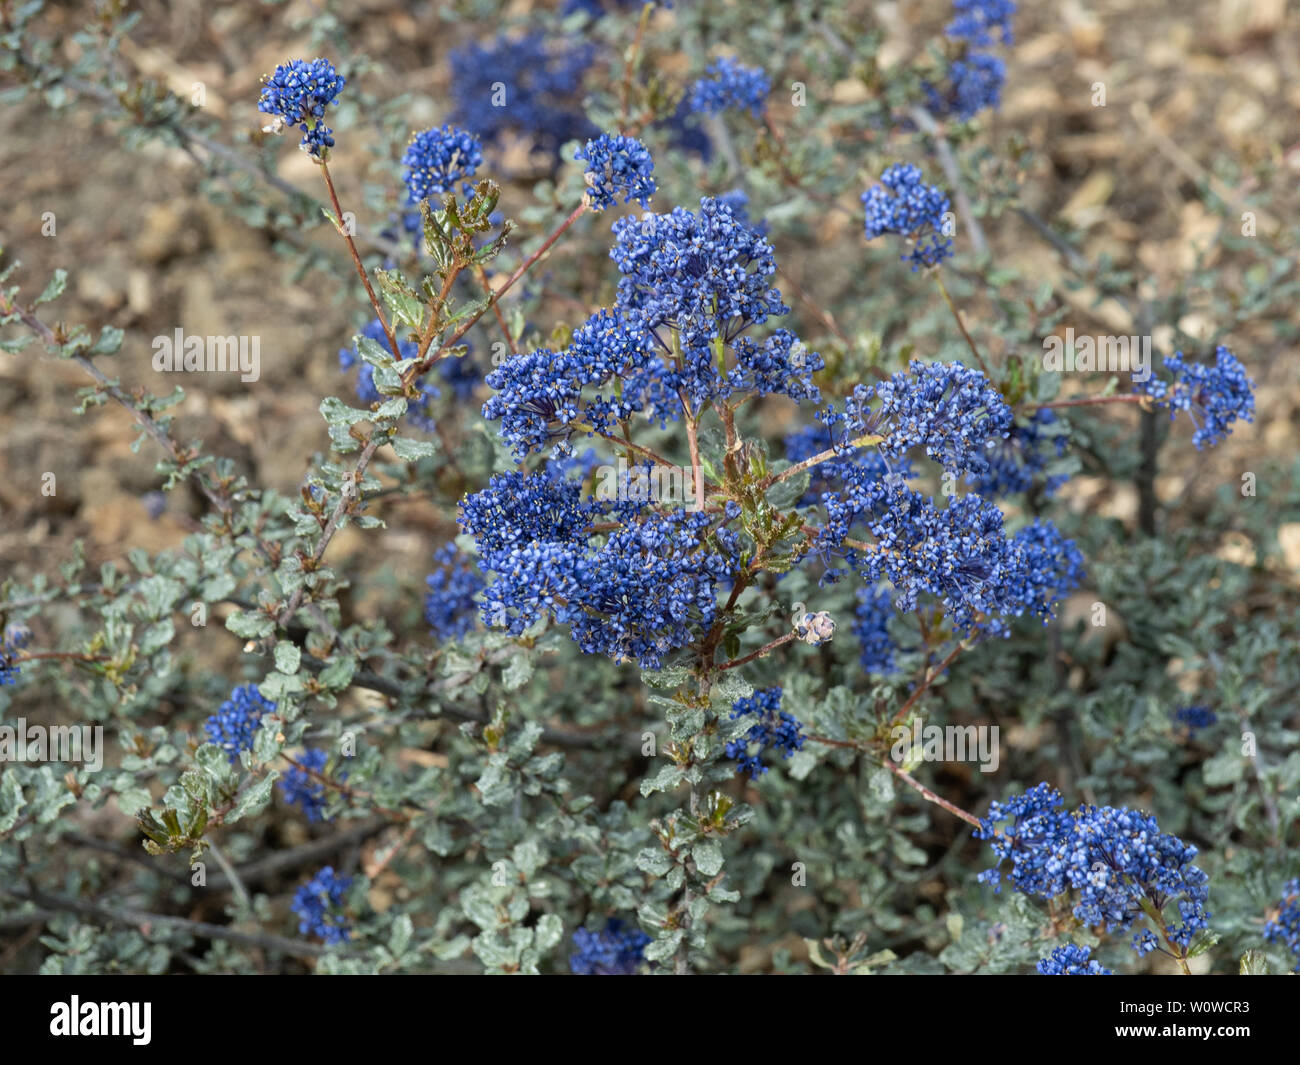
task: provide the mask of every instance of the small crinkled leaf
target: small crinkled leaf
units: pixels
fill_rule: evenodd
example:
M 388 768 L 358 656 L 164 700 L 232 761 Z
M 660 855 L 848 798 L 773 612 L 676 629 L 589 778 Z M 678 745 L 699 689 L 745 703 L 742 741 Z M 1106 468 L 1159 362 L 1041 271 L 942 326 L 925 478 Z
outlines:
M 299 668 L 301 659 L 301 649 L 295 644 L 290 641 L 281 641 L 276 644 L 274 651 L 274 659 L 277 670 L 286 674 L 296 674 Z
M 413 461 L 434 456 L 437 452 L 436 442 L 432 439 L 424 440 L 416 440 L 404 437 L 394 437 L 389 444 L 400 461 Z
M 660 767 L 653 777 L 648 777 L 642 780 L 640 787 L 641 795 L 648 796 L 657 792 L 670 790 L 681 784 L 685 776 L 684 769 L 674 764 L 668 764 Z
M 692 846 L 692 856 L 701 875 L 711 878 L 721 871 L 724 861 L 722 849 L 719 841 L 712 839 L 703 839 Z

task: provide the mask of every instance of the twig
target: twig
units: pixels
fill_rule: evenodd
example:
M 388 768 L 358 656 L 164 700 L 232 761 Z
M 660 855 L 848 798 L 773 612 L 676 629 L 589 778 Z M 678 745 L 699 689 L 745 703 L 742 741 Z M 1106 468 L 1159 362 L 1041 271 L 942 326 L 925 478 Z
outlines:
M 952 299 L 938 269 L 934 269 L 930 271 L 968 346 L 986 377 L 992 382 L 994 379 L 966 326 L 959 310 Z
M 135 928 L 148 934 L 148 926 L 170 927 L 197 937 L 222 940 L 254 948 L 305 958 L 317 958 L 329 952 L 325 947 L 272 934 L 243 932 L 227 926 L 195 921 L 179 917 L 140 911 L 125 907 L 111 907 L 64 896 L 0 884 L 0 894 L 23 901 L 28 901 L 48 910 L 64 911 L 106 922 Z
M 344 214 L 334 186 L 327 162 L 323 158 L 318 160 L 334 212 L 334 220 L 337 231 L 344 238 L 356 271 L 365 289 L 368 298 L 385 335 L 395 360 L 401 362 L 402 356 L 397 340 L 371 284 L 368 274 L 361 260 L 354 241 L 343 221 Z
M 729 661 L 715 667 L 717 672 L 733 669 L 766 655 L 777 648 L 786 644 L 797 638 L 797 634 L 793 631 L 771 641 L 748 655 Z
M 982 229 L 975 215 L 964 185 L 959 165 L 948 141 L 941 128 L 924 108 L 918 106 L 911 109 L 910 114 L 914 122 L 934 140 L 937 155 L 952 192 L 955 203 L 970 236 L 972 247 L 977 256 L 982 258 L 988 251 L 988 244 Z
M 233 864 L 229 861 L 214 839 L 207 837 L 208 848 L 228 880 L 239 903 L 244 913 L 252 913 L 252 903 L 248 892 Z
M 980 819 L 945 799 L 918 781 L 888 758 L 881 760 L 881 764 L 897 777 L 920 794 L 927 800 L 940 806 L 951 813 L 977 828 L 981 826 Z
M 1150 403 L 1149 397 L 1138 393 L 1125 393 L 1106 396 L 1085 397 L 1065 400 L 1058 400 L 1039 403 L 1024 404 L 1021 409 L 1027 410 L 1050 409 L 1062 408 L 1113 403 Z

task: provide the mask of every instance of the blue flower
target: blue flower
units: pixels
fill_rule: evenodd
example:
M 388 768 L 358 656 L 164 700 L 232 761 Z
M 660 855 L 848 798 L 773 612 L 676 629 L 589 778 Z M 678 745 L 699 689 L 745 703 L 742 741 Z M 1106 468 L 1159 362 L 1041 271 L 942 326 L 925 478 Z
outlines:
M 237 764 L 241 750 L 251 750 L 263 713 L 276 710 L 276 704 L 261 696 L 255 685 L 250 684 L 232 689 L 228 699 L 222 703 L 215 714 L 208 717 L 204 727 L 210 741 L 226 751 L 230 764 Z
M 1037 519 L 1011 537 L 1010 546 L 1016 557 L 1005 573 L 1004 612 L 1019 615 L 1026 613 L 1042 616 L 1045 624 L 1052 615 L 1055 604 L 1080 585 L 1086 575 L 1082 555 L 1073 541 L 1066 539 L 1053 523 L 1045 519 Z
M 482 161 L 482 148 L 477 138 L 465 130 L 449 125 L 428 129 L 414 136 L 403 156 L 404 177 L 409 203 L 415 205 L 435 194 L 443 194 L 454 191 L 458 182 L 462 182 L 462 191 L 467 198 L 473 195 L 473 185 L 467 180 L 473 177 Z
M 1019 891 L 1049 900 L 1072 888 L 1078 893 L 1073 915 L 1085 925 L 1102 927 L 1109 931 L 1127 931 L 1150 907 L 1161 914 L 1168 943 L 1185 958 L 1196 934 L 1208 927 L 1208 876 L 1192 863 L 1198 851 L 1174 836 L 1161 833 L 1154 817 L 1126 808 L 1082 806 L 1071 815 L 1060 811 L 1061 795 L 1044 783 L 1004 803 L 993 802 L 975 837 L 990 841 L 999 865 L 979 876 L 982 881 L 998 884 L 1002 862 L 1011 861 L 1011 879 Z M 1153 948 L 1152 937 L 1137 935 L 1132 946 L 1141 955 Z M 1170 903 L 1176 903 L 1177 917 L 1163 915 Z M 1009 828 L 998 833 L 995 824 L 1010 820 Z
M 741 698 L 735 702 L 730 716 L 733 720 L 752 715 L 758 719 L 740 739 L 730 741 L 726 746 L 726 757 L 738 760 L 737 773 L 747 773 L 752 779 L 767 772 L 769 767 L 761 760 L 768 749 L 781 752 L 783 758 L 788 758 L 797 750 L 802 749 L 804 742 L 801 722 L 780 708 L 782 689 L 780 685 L 755 691 L 753 697 Z M 758 748 L 753 754 L 749 751 L 755 744 Z
M 1112 971 L 1104 968 L 1095 960 L 1090 960 L 1091 948 L 1071 944 L 1054 949 L 1050 957 L 1040 960 L 1037 964 L 1038 973 L 1044 975 L 1113 975 Z
M 1014 0 L 953 0 L 953 7 L 957 17 L 946 27 L 945 32 L 948 38 L 986 47 L 995 43 L 995 36 L 1003 45 L 1011 45 L 1014 40 L 1011 20 L 1017 9 Z
M 455 105 L 454 122 L 476 133 L 484 143 L 502 144 L 509 137 L 519 137 L 538 151 L 549 153 L 558 165 L 560 147 L 571 140 L 584 140 L 599 133 L 582 111 L 582 79 L 596 52 L 591 45 L 549 41 L 537 32 L 519 37 L 501 35 L 486 44 L 471 43 L 450 53 L 451 89 Z
M 574 932 L 573 938 L 577 951 L 570 956 L 571 972 L 581 975 L 635 975 L 643 962 L 644 949 L 650 942 L 650 937 L 639 929 L 627 926 L 620 919 L 609 919 L 603 931 L 593 931 L 583 927 Z
M 983 475 L 990 469 L 990 447 L 1008 436 L 1015 417 L 1000 393 L 990 385 L 983 373 L 954 362 L 948 364 L 913 361 L 908 369 L 873 387 L 858 386 L 846 404 L 849 430 L 856 435 L 883 435 L 880 451 L 890 459 L 901 460 L 913 450 L 924 449 L 927 455 L 950 472 Z M 881 400 L 878 409 L 868 411 L 867 404 L 873 397 Z
M 868 241 L 886 234 L 900 235 L 913 243 L 912 251 L 903 259 L 912 263 L 914 269 L 936 266 L 952 254 L 952 241 L 944 234 L 945 216 L 950 210 L 949 198 L 937 187 L 923 184 L 921 170 L 910 164 L 894 164 L 883 172 L 880 183 L 866 190 L 861 197 L 865 210 L 865 235 Z
M 1186 727 L 1190 736 L 1194 737 L 1198 730 L 1211 727 L 1217 723 L 1218 718 L 1209 708 L 1203 705 L 1191 705 L 1177 708 L 1172 715 L 1175 722 Z
M 769 228 L 765 221 L 753 222 L 750 218 L 748 211 L 750 201 L 748 195 L 741 189 L 733 189 L 717 197 L 717 201 L 727 207 L 738 222 L 750 226 L 755 232 L 764 237 L 768 234 Z
M 561 8 L 560 15 L 567 16 L 581 11 L 594 19 L 602 17 L 611 8 L 634 9 L 639 10 L 647 0 L 565 0 L 565 5 Z M 656 0 L 661 8 L 672 8 L 672 0 Z
M 623 275 L 614 307 L 598 311 L 574 332 L 570 347 L 558 352 L 544 349 L 511 357 L 489 375 L 486 382 L 498 392 L 484 405 L 484 417 L 501 421 L 501 434 L 520 459 L 557 442 L 564 444 L 574 432 L 611 434 L 621 422 L 639 414 L 662 426 L 682 416 L 684 395 L 692 410 L 738 391 L 784 395 L 797 401 L 820 398 L 812 375 L 825 366 L 820 354 L 809 350 L 788 330 L 778 330 L 762 340 L 743 334 L 752 326 L 789 312 L 770 283 L 775 267 L 771 246 L 719 201 L 705 198 L 698 214 L 677 207 L 671 214 L 621 218 L 613 226 L 616 244 L 611 254 Z
M 17 662 L 17 652 L 26 646 L 30 639 L 30 631 L 24 626 L 14 624 L 7 627 L 0 639 L 0 686 L 16 685 L 21 670 Z
M 1001 102 L 1001 94 L 1006 78 L 1005 64 L 1001 58 L 988 54 L 971 51 L 962 59 L 953 60 L 948 71 L 949 81 L 942 92 L 926 83 L 927 109 L 938 118 L 954 115 L 961 120 L 968 120 L 986 108 L 997 109 Z
M 482 571 L 492 576 L 483 594 L 481 612 L 485 623 L 518 636 L 545 617 L 569 625 L 571 637 L 585 653 L 605 655 L 617 661 L 637 661 L 643 669 L 659 669 L 666 654 L 691 642 L 714 623 L 718 585 L 733 580 L 739 546 L 732 532 L 714 528 L 710 514 L 677 510 L 661 513 L 641 503 L 581 501 L 578 485 L 565 479 L 557 468 L 534 474 L 507 473 L 494 477 L 486 489 L 463 500 L 461 526 L 476 537 Z M 616 528 L 599 534 L 588 532 L 587 525 L 614 517 Z
M 575 159 L 587 161 L 585 176 L 588 201 L 595 210 L 601 211 L 616 204 L 620 195 L 624 204 L 634 199 L 645 208 L 656 189 L 653 177 L 654 162 L 644 144 L 634 138 L 620 135 L 603 134 L 598 138 L 589 141 L 575 153 Z
M 1280 943 L 1288 949 L 1297 963 L 1294 971 L 1300 974 L 1300 879 L 1291 879 L 1284 886 L 1282 899 L 1276 916 L 1267 923 L 1264 929 L 1264 937 L 1267 941 Z
M 1244 368 L 1227 347 L 1218 346 L 1214 367 L 1188 362 L 1180 351 L 1163 359 L 1164 368 L 1173 375 L 1170 382 L 1155 377 L 1144 383 L 1143 391 L 1154 399 L 1157 407 L 1168 408 L 1172 420 L 1180 409 L 1186 412 L 1197 427 L 1192 441 L 1198 450 L 1205 446 L 1215 446 L 1228 436 L 1237 419 L 1252 422 L 1255 406 L 1253 391 L 1254 383 L 1246 374 Z
M 435 635 L 442 640 L 449 641 L 457 639 L 473 628 L 476 614 L 476 596 L 484 588 L 484 581 L 468 561 L 458 561 L 461 557 L 453 544 L 445 544 L 434 556 L 439 569 L 425 579 L 428 589 L 425 598 L 424 615 Z
M 616 242 L 611 254 L 623 276 L 619 283 L 616 309 L 646 331 L 664 358 L 649 368 L 655 379 L 635 382 L 646 400 L 664 418 L 677 418 L 672 397 L 683 392 L 695 409 L 743 387 L 780 392 L 796 399 L 818 396 L 810 376 L 824 365 L 820 355 L 805 351 L 790 334 L 781 334 L 758 347 L 753 341 L 737 342 L 750 327 L 789 313 L 778 290 L 770 285 L 776 268 L 772 247 L 760 233 L 735 217 L 730 208 L 716 199 L 704 198 L 697 214 L 679 206 L 670 213 L 620 218 L 613 226 Z M 719 369 L 718 347 L 731 348 L 739 365 L 726 376 Z
M 708 66 L 705 76 L 693 84 L 688 94 L 690 110 L 697 113 L 715 114 L 729 109 L 748 110 L 756 118 L 762 116 L 771 87 L 768 77 L 762 70 L 743 66 L 730 57 L 720 57 Z
M 283 799 L 289 806 L 299 806 L 311 822 L 324 821 L 324 808 L 326 801 L 326 785 L 311 774 L 323 774 L 328 760 L 328 753 L 322 749 L 307 748 L 303 750 L 296 760 L 302 766 L 291 766 L 280 780 L 280 786 Z M 341 781 L 346 779 L 347 773 L 341 773 L 337 775 Z
M 297 127 L 305 134 L 300 146 L 314 156 L 321 156 L 324 149 L 334 146 L 332 131 L 322 122 L 326 108 L 335 103 L 346 81 L 327 59 L 318 58 L 311 61 L 295 60 L 280 66 L 265 80 L 258 106 L 259 111 L 273 115 L 286 126 Z
M 966 480 L 980 494 L 988 498 L 1001 498 L 1027 492 L 1041 483 L 1043 494 L 1050 497 L 1069 479 L 1066 475 L 1043 476 L 1049 461 L 1066 453 L 1067 436 L 1056 429 L 1060 422 L 1051 409 L 1038 409 L 1029 420 L 1013 423 L 1004 435 L 992 437 L 987 441 L 984 456 L 988 467 L 982 472 L 968 474 Z
M 894 671 L 896 648 L 889 632 L 888 623 L 895 614 L 891 596 L 886 588 L 863 588 L 858 591 L 854 625 L 852 630 L 861 647 L 859 662 L 862 669 L 869 673 L 890 673 Z
M 300 918 L 299 934 L 319 936 L 327 945 L 349 941 L 350 929 L 347 918 L 341 911 L 346 893 L 352 882 L 351 877 L 338 877 L 329 865 L 316 872 L 310 881 L 298 888 L 291 905 L 292 912 Z

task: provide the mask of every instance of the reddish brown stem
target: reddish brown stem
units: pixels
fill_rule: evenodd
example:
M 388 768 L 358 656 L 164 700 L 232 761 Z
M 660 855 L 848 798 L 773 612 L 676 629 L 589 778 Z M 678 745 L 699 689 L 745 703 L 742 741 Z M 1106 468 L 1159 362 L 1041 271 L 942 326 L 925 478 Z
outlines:
M 381 304 L 374 291 L 353 239 L 343 224 L 343 213 L 326 160 L 320 159 L 320 166 L 335 214 L 336 227 L 345 240 L 356 271 L 364 287 L 373 309 L 380 323 L 395 359 L 400 361 L 402 357 L 397 340 L 388 323 Z

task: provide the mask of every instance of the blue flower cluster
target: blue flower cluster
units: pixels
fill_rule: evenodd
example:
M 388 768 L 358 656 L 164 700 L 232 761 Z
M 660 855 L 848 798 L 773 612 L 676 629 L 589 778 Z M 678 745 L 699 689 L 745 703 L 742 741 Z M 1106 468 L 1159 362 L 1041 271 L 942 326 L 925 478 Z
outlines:
M 259 111 L 273 115 L 287 126 L 299 128 L 305 134 L 300 146 L 310 154 L 320 157 L 324 150 L 334 146 L 333 131 L 322 122 L 326 108 L 335 103 L 346 81 L 327 59 L 318 58 L 311 61 L 293 60 L 279 67 L 265 80 L 258 106 Z
M 925 87 L 928 110 L 937 117 L 955 116 L 962 121 L 968 120 L 984 109 L 997 109 L 1001 103 L 1001 95 L 1006 79 L 1005 62 L 999 57 L 991 54 L 969 51 L 964 58 L 953 60 L 948 70 L 949 81 L 942 91 L 927 83 Z
M 616 204 L 621 194 L 623 204 L 635 199 L 644 208 L 657 188 L 653 176 L 654 163 L 644 144 L 632 137 L 603 134 L 598 138 L 589 141 L 575 153 L 575 158 L 589 163 L 584 174 L 588 189 L 587 198 L 592 208 L 600 212 Z
M 1091 948 L 1071 944 L 1054 949 L 1050 957 L 1040 960 L 1037 964 L 1037 972 L 1042 975 L 1113 975 L 1112 971 L 1104 968 L 1095 960 L 1090 960 Z
M 967 482 L 980 494 L 988 498 L 1002 498 L 1026 492 L 1041 483 L 1043 494 L 1050 497 L 1068 480 L 1068 475 L 1060 474 L 1044 477 L 1048 462 L 1065 454 L 1067 443 L 1065 432 L 1055 431 L 1060 422 L 1051 409 L 1038 409 L 1028 420 L 1013 423 L 1004 435 L 988 439 L 984 456 L 988 466 L 983 472 L 967 474 Z
M 599 134 L 582 110 L 582 81 L 595 53 L 591 45 L 550 42 L 539 32 L 517 37 L 501 35 L 487 44 L 471 43 L 449 53 L 456 124 L 475 131 L 484 142 L 500 145 L 512 137 L 521 139 L 537 150 L 550 153 L 558 166 L 560 147 L 570 140 L 584 140 Z
M 750 226 L 761 236 L 767 236 L 769 229 L 768 225 L 765 221 L 753 222 L 748 214 L 749 202 L 749 196 L 741 189 L 733 189 L 717 197 L 718 202 L 726 206 L 738 222 Z
M 1195 935 L 1208 927 L 1208 876 L 1192 863 L 1198 849 L 1162 832 L 1152 816 L 1126 808 L 1082 806 L 1071 815 L 1061 811 L 1061 794 L 1044 783 L 1004 803 L 994 802 L 974 836 L 990 842 L 999 864 L 979 876 L 982 882 L 1000 884 L 1002 862 L 1011 861 L 1010 876 L 1016 890 L 1049 900 L 1073 888 L 1079 895 L 1073 913 L 1084 925 L 1104 927 L 1107 931 L 1126 931 L 1144 914 L 1144 903 L 1153 907 L 1167 923 L 1167 943 L 1185 957 Z M 1159 945 L 1149 928 L 1134 935 L 1133 948 L 1142 955 Z M 1163 916 L 1169 903 L 1176 902 L 1177 918 Z M 996 824 L 1011 822 L 1005 830 L 998 832 Z
M 716 613 L 716 587 L 733 579 L 740 545 L 730 530 L 716 529 L 709 513 L 679 510 L 661 513 L 640 502 L 581 500 L 580 489 L 553 464 L 534 474 L 510 472 L 493 477 L 487 488 L 463 500 L 460 525 L 476 538 L 482 571 L 493 575 L 483 594 L 481 612 L 485 622 L 518 636 L 546 616 L 569 625 L 572 638 L 585 652 L 638 662 L 643 669 L 658 669 L 667 653 L 690 642 L 695 631 L 708 629 Z M 599 533 L 589 532 L 589 525 L 614 518 L 617 528 Z
M 375 367 L 362 359 L 356 347 L 339 349 L 340 370 L 349 372 L 354 366 L 358 368 L 355 390 L 359 400 L 368 405 L 382 403 L 385 398 L 378 390 L 374 381 Z M 433 384 L 421 382 L 419 398 L 408 402 L 406 418 L 413 426 L 432 433 L 437 425 L 429 410 L 430 401 L 441 394 Z M 382 326 L 378 319 L 373 319 L 360 330 L 360 335 L 375 341 L 387 351 L 388 342 Z M 398 349 L 402 359 L 413 359 L 419 351 L 416 342 L 398 338 Z M 463 369 L 455 365 L 462 360 L 449 358 L 438 363 L 439 372 L 445 376 L 447 370 L 461 374 Z
M 880 183 L 869 188 L 860 196 L 865 210 L 865 236 L 868 241 L 889 233 L 902 236 L 912 243 L 912 251 L 902 259 L 911 262 L 914 271 L 922 267 L 935 267 L 952 255 L 952 241 L 944 234 L 945 216 L 950 210 L 950 200 L 939 188 L 924 183 L 920 169 L 910 164 L 893 164 L 882 173 Z
M 745 67 L 729 57 L 720 57 L 710 64 L 705 75 L 693 84 L 687 96 L 689 110 L 695 113 L 714 114 L 732 109 L 747 110 L 756 118 L 760 117 L 766 108 L 771 88 L 770 80 L 761 69 Z
M 848 429 L 856 434 L 885 436 L 879 450 L 890 459 L 902 460 L 910 451 L 924 449 L 928 456 L 947 470 L 984 474 L 990 469 L 989 446 L 1008 437 L 1014 416 L 1000 393 L 992 387 L 982 372 L 964 367 L 959 363 L 924 363 L 914 360 L 908 369 L 874 386 L 858 386 L 846 406 Z M 878 408 L 868 411 L 866 405 L 873 397 L 880 400 Z
M 210 741 L 226 751 L 230 764 L 237 764 L 241 750 L 251 750 L 263 713 L 276 710 L 276 704 L 262 697 L 255 685 L 250 684 L 232 689 L 228 699 L 222 703 L 215 714 L 208 717 L 204 727 Z
M 811 375 L 825 366 L 819 353 L 808 351 L 790 331 L 779 329 L 761 341 L 741 334 L 752 325 L 789 312 L 770 283 L 775 267 L 771 245 L 718 200 L 705 198 L 697 214 L 678 207 L 672 213 L 620 218 L 614 225 L 616 244 L 611 254 L 622 273 L 614 308 L 598 312 L 575 331 L 569 348 L 561 352 L 541 350 L 508 359 L 486 379 L 497 392 L 483 408 L 486 418 L 501 421 L 501 435 L 521 458 L 575 432 L 610 433 L 618 422 L 640 413 L 663 426 L 681 416 L 683 395 L 693 410 L 740 390 L 783 395 L 796 400 L 820 397 Z M 729 367 L 718 356 L 730 354 Z
M 859 662 L 864 671 L 870 673 L 893 673 L 895 666 L 895 646 L 889 634 L 888 623 L 895 613 L 888 588 L 861 588 L 858 592 L 854 623 L 852 630 L 861 647 Z
M 429 129 L 415 135 L 403 155 L 404 179 L 410 204 L 415 205 L 435 194 L 445 194 L 455 190 L 457 182 L 462 182 L 462 192 L 467 198 L 473 195 L 473 186 L 470 181 L 482 161 L 482 149 L 478 140 L 471 132 L 449 125 Z
M 787 440 L 787 452 L 793 458 L 817 455 L 817 442 L 829 436 L 839 454 L 813 469 L 809 493 L 826 514 L 812 546 L 825 555 L 841 551 L 856 527 L 870 533 L 876 543 L 843 552 L 848 563 L 872 588 L 887 580 L 894 588 L 893 608 L 904 613 L 916 608 L 921 593 L 938 598 L 954 630 L 966 634 L 1009 635 L 1004 618 L 1033 614 L 1049 619 L 1055 603 L 1083 578 L 1082 554 L 1048 522 L 1038 522 L 1008 538 L 1001 509 L 978 493 L 954 498 L 943 509 L 905 483 L 912 477 L 911 456 L 921 450 L 949 471 L 979 479 L 994 474 L 995 445 L 1006 438 L 1014 421 L 1010 408 L 982 374 L 959 365 L 913 363 L 910 369 L 874 386 L 858 385 L 840 413 L 830 406 L 817 415 L 827 433 L 806 431 Z M 871 632 L 871 606 L 863 630 Z
M 1154 399 L 1158 407 L 1167 407 L 1174 419 L 1179 410 L 1186 411 L 1197 428 L 1193 435 L 1193 443 L 1198 450 L 1205 446 L 1215 446 L 1228 436 L 1237 420 L 1252 422 L 1255 408 L 1254 383 L 1247 375 L 1243 366 L 1227 347 L 1219 346 L 1216 351 L 1215 363 L 1213 367 L 1187 361 L 1181 351 L 1163 359 L 1164 368 L 1172 374 L 1171 382 L 1154 377 L 1144 383 L 1143 392 Z
M 17 652 L 28 644 L 30 633 L 25 627 L 11 625 L 6 628 L 0 639 L 0 686 L 15 685 L 21 670 L 16 660 Z
M 300 918 L 299 934 L 319 936 L 327 945 L 349 941 L 350 929 L 346 916 L 340 912 L 346 893 L 352 882 L 351 877 L 338 877 L 329 865 L 316 872 L 310 881 L 298 888 L 291 905 L 292 912 Z
M 566 16 L 581 11 L 593 18 L 600 18 L 612 8 L 628 9 L 633 8 L 639 10 L 647 0 L 565 0 L 565 4 L 561 9 L 561 15 Z M 657 0 L 659 6 L 665 8 L 672 8 L 672 0 Z
M 1003 592 L 1005 604 L 1015 604 L 1010 610 L 1004 607 L 1003 612 L 1019 616 L 1023 613 L 1043 616 L 1045 625 L 1056 603 L 1081 584 L 1086 575 L 1082 554 L 1072 540 L 1068 540 L 1053 523 L 1044 519 L 1036 519 L 1011 537 L 1010 544 L 1013 560 L 1003 573 L 1008 585 Z
M 310 822 L 324 821 L 324 808 L 327 800 L 325 784 L 311 774 L 323 774 L 328 760 L 328 754 L 324 749 L 305 748 L 295 760 L 303 767 L 291 766 L 280 780 L 282 798 L 289 806 L 299 806 Z M 340 780 L 346 780 L 346 772 L 338 774 Z
M 640 929 L 627 926 L 621 919 L 609 919 L 603 931 L 593 931 L 583 927 L 574 932 L 573 938 L 577 951 L 570 956 L 570 970 L 577 975 L 635 975 L 643 963 L 644 948 L 650 943 L 650 937 Z
M 1264 937 L 1267 941 L 1280 943 L 1288 949 L 1296 961 L 1295 972 L 1300 973 L 1300 879 L 1291 879 L 1284 886 L 1283 895 L 1277 915 L 1266 924 L 1264 931 Z
M 947 85 L 939 89 L 926 82 L 927 107 L 931 113 L 940 118 L 955 116 L 964 122 L 985 108 L 998 108 L 1006 75 L 1003 59 L 978 49 L 1000 43 L 1008 46 L 1013 40 L 1011 20 L 1017 8 L 1013 0 L 954 0 L 955 19 L 946 26 L 945 34 L 960 48 L 960 55 L 950 63 Z
M 1014 40 L 1011 21 L 1018 8 L 1013 0 L 953 0 L 953 6 L 956 17 L 946 28 L 945 32 L 951 39 L 964 40 L 979 46 L 988 46 L 995 43 L 995 36 L 1003 45 L 1011 45 Z
M 755 389 L 762 394 L 779 393 L 796 400 L 819 398 L 810 376 L 825 365 L 818 354 L 806 351 L 790 333 L 780 329 L 761 344 L 740 336 L 752 326 L 789 313 L 778 290 L 770 286 L 776 265 L 771 245 L 754 228 L 736 218 L 729 207 L 714 198 L 704 198 L 697 214 L 678 206 L 671 213 L 622 218 L 614 226 L 616 244 L 610 253 L 622 275 L 618 289 L 617 308 L 638 323 L 666 356 L 681 352 L 681 364 L 663 372 L 658 383 L 670 394 L 682 391 L 696 408 L 738 390 Z M 725 376 L 718 368 L 717 346 L 731 346 L 736 364 Z M 663 331 L 675 334 L 676 344 Z
M 438 570 L 426 577 L 427 591 L 424 604 L 424 615 L 434 634 L 440 639 L 446 641 L 456 640 L 472 629 L 475 621 L 476 597 L 484 586 L 484 581 L 468 561 L 463 559 L 453 544 L 444 544 L 434 555 Z
M 1203 705 L 1191 705 L 1177 708 L 1172 715 L 1175 722 L 1187 728 L 1190 736 L 1194 737 L 1197 731 L 1211 727 L 1217 723 L 1217 715 L 1207 707 Z
M 739 699 L 734 704 L 730 715 L 733 720 L 752 715 L 758 719 L 740 739 L 730 741 L 726 746 L 726 757 L 738 760 L 737 773 L 746 773 L 752 779 L 766 773 L 769 767 L 762 761 L 764 753 L 770 749 L 781 752 L 783 758 L 788 758 L 797 750 L 802 749 L 804 742 L 801 723 L 789 713 L 780 709 L 782 690 L 780 685 L 755 691 L 752 697 Z M 758 749 L 751 754 L 750 749 L 756 745 Z

